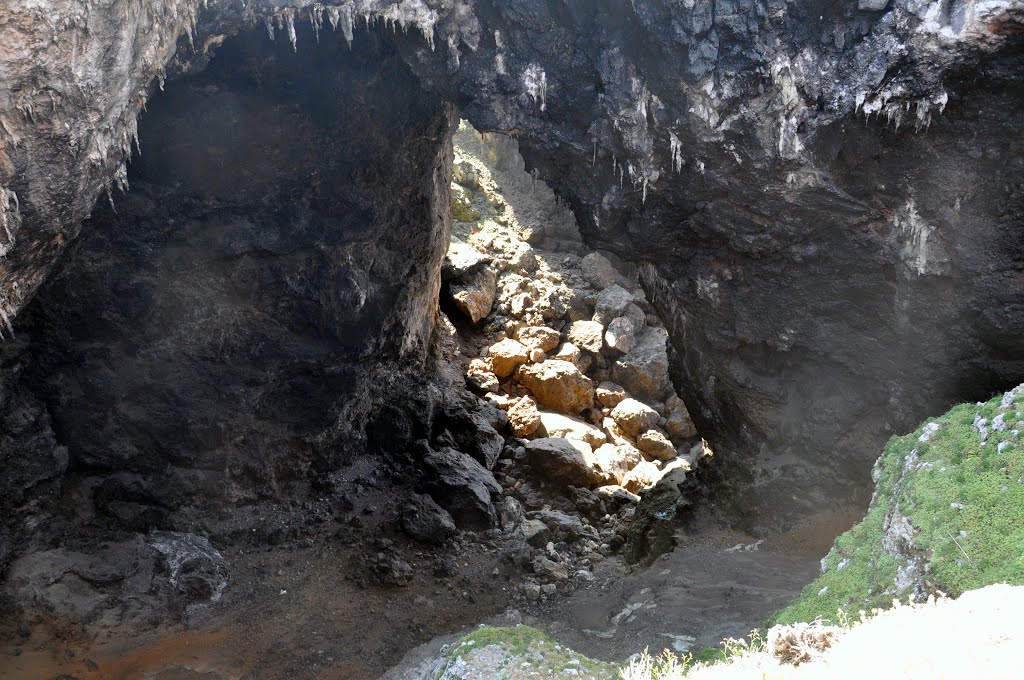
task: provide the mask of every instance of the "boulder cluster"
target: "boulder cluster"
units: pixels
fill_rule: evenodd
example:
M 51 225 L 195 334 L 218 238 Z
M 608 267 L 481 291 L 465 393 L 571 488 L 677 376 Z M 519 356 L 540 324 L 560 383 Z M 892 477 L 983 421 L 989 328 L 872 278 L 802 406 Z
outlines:
M 624 548 L 641 496 L 664 479 L 677 487 L 696 460 L 707 452 L 682 401 L 669 379 L 668 335 L 640 286 L 599 252 L 586 252 L 581 242 L 552 244 L 518 222 L 515 201 L 507 199 L 487 167 L 473 155 L 457 153 L 453 191 L 454 236 L 443 269 L 446 306 L 452 322 L 448 326 L 467 385 L 505 441 L 494 462 L 485 461 L 502 490 L 501 525 L 511 524 L 534 550 L 524 557 L 543 585 L 527 582 L 525 592 L 532 598 L 573 575 L 572 555 L 585 564 Z

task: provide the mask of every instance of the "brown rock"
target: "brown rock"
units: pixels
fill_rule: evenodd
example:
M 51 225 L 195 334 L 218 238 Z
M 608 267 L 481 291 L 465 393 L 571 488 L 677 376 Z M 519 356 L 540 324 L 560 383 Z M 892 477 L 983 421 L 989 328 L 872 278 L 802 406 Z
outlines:
M 466 377 L 467 383 L 473 391 L 482 394 L 493 392 L 498 392 L 500 388 L 499 380 L 492 370 L 490 360 L 477 358 L 472 360 L 467 370 Z
M 517 333 L 517 339 L 529 349 L 537 348 L 546 352 L 557 348 L 559 344 L 561 337 L 559 332 L 545 326 L 526 326 L 519 329 Z
M 604 381 L 599 384 L 596 390 L 596 396 L 601 405 L 609 408 L 613 408 L 626 398 L 627 394 L 624 388 L 612 382 Z
M 642 461 L 626 474 L 621 483 L 622 486 L 629 491 L 636 493 L 655 484 L 661 478 L 661 472 L 658 467 L 654 463 L 647 461 Z
M 621 401 L 611 412 L 611 417 L 624 432 L 631 437 L 636 437 L 640 434 L 655 427 L 660 417 L 654 409 L 632 398 L 628 398 Z
M 601 471 L 614 480 L 616 484 L 621 484 L 626 475 L 638 464 L 643 460 L 639 451 L 632 446 L 624 445 L 604 444 L 594 451 L 594 463 Z
M 526 396 L 519 400 L 508 411 L 509 425 L 515 437 L 527 437 L 537 432 L 542 423 L 541 416 L 536 403 L 533 398 Z
M 452 283 L 451 288 L 451 294 L 457 308 L 469 317 L 474 324 L 489 315 L 494 302 L 497 291 L 497 273 L 491 266 L 486 266 L 477 272 L 466 277 L 459 283 Z
M 666 401 L 667 418 L 666 419 L 666 430 L 671 439 L 675 440 L 688 439 L 697 435 L 697 431 L 685 405 L 679 397 L 673 394 Z
M 506 339 L 491 346 L 489 350 L 493 372 L 500 378 L 508 377 L 520 366 L 528 362 L 528 352 L 526 347 L 516 340 Z
M 568 361 L 579 367 L 581 355 L 580 350 L 572 343 L 567 342 L 562 344 L 551 358 L 564 361 Z
M 593 453 L 589 445 L 581 441 L 556 438 L 542 438 L 528 442 L 525 447 L 530 464 L 537 470 L 547 477 L 570 485 L 592 488 L 604 485 L 610 481 L 607 475 L 591 464 Z
M 573 364 L 563 361 L 547 360 L 537 364 L 521 366 L 516 372 L 516 380 L 533 394 L 539 404 L 545 408 L 565 413 L 575 414 L 593 405 L 594 387 L 592 381 L 581 373 Z
M 596 427 L 579 419 L 557 413 L 545 412 L 539 412 L 542 426 L 547 437 L 558 437 L 577 440 L 586 442 L 593 447 L 599 447 L 607 442 L 607 437 L 603 431 Z
M 568 340 L 583 350 L 596 353 L 601 351 L 603 346 L 604 327 L 600 323 L 593 321 L 576 321 L 570 327 L 567 335 Z
M 669 440 L 665 434 L 658 430 L 654 429 L 650 429 L 638 436 L 636 440 L 638 448 L 643 452 L 654 458 L 665 461 L 673 459 L 677 457 L 677 452 L 674 446 Z
M 623 386 L 626 390 L 638 398 L 648 401 L 656 401 L 672 388 L 668 377 L 667 332 L 662 328 L 651 328 L 647 327 L 637 336 L 635 345 L 630 351 L 615 362 L 612 369 L 612 379 Z

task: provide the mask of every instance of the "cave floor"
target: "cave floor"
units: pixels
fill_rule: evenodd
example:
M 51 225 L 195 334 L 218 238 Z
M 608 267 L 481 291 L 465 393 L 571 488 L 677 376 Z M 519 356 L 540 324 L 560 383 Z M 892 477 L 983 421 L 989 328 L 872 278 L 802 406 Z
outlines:
M 834 536 L 854 521 L 854 516 L 828 516 L 760 543 L 748 535 L 723 529 L 680 538 L 680 546 L 645 569 L 630 569 L 617 557 L 595 566 L 593 582 L 574 591 L 533 603 L 516 596 L 520 575 L 502 556 L 500 547 L 486 540 L 464 544 L 458 554 L 411 548 L 404 554 L 416 572 L 405 587 L 383 587 L 365 582 L 355 564 L 366 551 L 337 536 L 312 545 L 296 545 L 232 556 L 234 580 L 224 603 L 210 619 L 193 627 L 165 627 L 141 636 L 116 636 L 94 641 L 60 626 L 35 626 L 30 637 L 0 642 L 0 657 L 5 659 L 4 678 L 211 680 L 251 678 L 373 679 L 399 664 L 400 669 L 415 663 L 418 655 L 435 653 L 450 636 L 485 622 L 497 625 L 523 623 L 547 630 L 553 637 L 590 656 L 616 662 L 646 648 L 695 649 L 729 636 L 741 636 L 797 594 L 813 577 Z M 403 654 L 419 645 L 425 646 L 402 664 Z M 436 569 L 445 556 L 453 561 L 443 573 Z

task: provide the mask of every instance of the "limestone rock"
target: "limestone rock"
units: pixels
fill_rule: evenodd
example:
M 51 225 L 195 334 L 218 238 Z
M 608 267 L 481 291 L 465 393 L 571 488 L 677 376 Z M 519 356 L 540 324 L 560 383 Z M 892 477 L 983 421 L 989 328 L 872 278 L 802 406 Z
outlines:
M 674 440 L 679 440 L 691 438 L 697 436 L 697 430 L 683 401 L 673 393 L 665 402 L 666 410 L 666 423 L 665 428 L 670 438 Z
M 594 386 L 592 381 L 581 373 L 575 366 L 568 362 L 555 360 L 547 360 L 537 364 L 522 366 L 516 372 L 516 380 L 531 392 L 539 404 L 546 408 L 565 413 L 575 414 L 593 405 Z
M 665 461 L 673 459 L 677 457 L 677 452 L 674 446 L 664 433 L 656 429 L 650 429 L 637 436 L 636 440 L 637 446 L 640 450 L 653 458 Z
M 595 321 L 587 321 L 575 321 L 570 327 L 567 336 L 569 341 L 581 349 L 587 351 L 596 353 L 602 351 L 604 340 L 604 329 L 603 325 Z
M 623 315 L 629 305 L 633 303 L 633 298 L 630 292 L 618 285 L 612 285 L 601 292 L 597 298 L 593 320 L 606 326 L 614 319 Z
M 613 408 L 616 406 L 628 396 L 624 388 L 614 383 L 607 381 L 600 383 L 596 389 L 596 397 L 601 405 L 608 408 Z
M 517 339 L 529 349 L 539 349 L 546 352 L 557 348 L 559 344 L 561 337 L 558 331 L 544 326 L 526 326 L 519 329 L 517 333 Z
M 541 415 L 533 398 L 525 396 L 509 409 L 508 414 L 510 427 L 515 437 L 527 437 L 534 434 L 540 427 L 542 423 Z
M 500 378 L 508 377 L 520 366 L 526 363 L 529 359 L 527 348 L 518 341 L 510 339 L 506 339 L 492 345 L 489 349 L 489 354 L 494 374 Z
M 629 436 L 634 438 L 646 431 L 656 426 L 660 416 L 654 409 L 633 398 L 627 398 L 618 403 L 612 411 L 611 416 L 617 425 Z
M 451 283 L 451 295 L 457 308 L 469 317 L 474 324 L 489 315 L 497 293 L 497 273 L 491 266 L 485 266 L 479 271 L 462 279 L 460 283 Z
M 611 286 L 618 280 L 618 272 L 609 260 L 599 253 L 593 252 L 582 258 L 581 265 L 583 278 L 592 286 L 598 290 L 602 290 Z
M 540 412 L 540 417 L 545 436 L 562 438 L 583 441 L 596 448 L 606 443 L 607 437 L 603 431 L 596 427 L 579 419 L 557 413 L 545 412 Z
M 629 352 L 632 348 L 635 341 L 634 328 L 634 323 L 626 317 L 618 317 L 610 322 L 604 336 L 604 341 L 608 348 L 623 353 Z
M 667 332 L 662 328 L 647 328 L 636 338 L 636 344 L 629 353 L 617 360 L 612 367 L 612 379 L 639 399 L 650 401 L 658 400 L 671 386 L 668 373 Z
M 573 485 L 592 488 L 607 483 L 607 477 L 588 461 L 594 456 L 591 448 L 586 442 L 556 438 L 542 438 L 528 442 L 525 448 L 531 465 L 549 478 Z
M 641 461 L 626 475 L 622 481 L 622 486 L 629 491 L 636 493 L 655 484 L 661 476 L 661 471 L 654 463 L 647 461 Z
M 436 503 L 433 499 L 425 495 L 413 494 L 402 511 L 401 524 L 403 531 L 417 541 L 430 544 L 441 544 L 456 533 L 456 526 L 450 514 Z

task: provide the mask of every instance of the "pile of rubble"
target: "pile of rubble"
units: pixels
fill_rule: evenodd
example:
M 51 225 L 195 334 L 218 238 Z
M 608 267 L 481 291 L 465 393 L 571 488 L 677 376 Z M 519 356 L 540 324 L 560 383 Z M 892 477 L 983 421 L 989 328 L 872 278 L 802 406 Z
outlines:
M 551 241 L 542 230 L 521 223 L 516 208 L 530 199 L 521 188 L 503 186 L 479 156 L 457 145 L 453 198 L 454 234 L 443 271 L 450 334 L 469 389 L 481 399 L 506 441 L 493 460 L 484 461 L 502 488 L 501 527 L 511 523 L 533 549 L 522 557 L 545 584 L 526 583 L 526 595 L 537 596 L 576 574 L 586 578 L 586 565 L 623 549 L 642 493 L 664 479 L 679 483 L 706 449 L 669 378 L 668 335 L 639 285 L 599 252 L 586 252 L 581 242 Z M 518 518 L 516 506 L 526 508 Z

